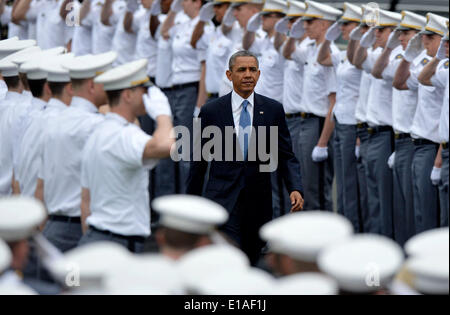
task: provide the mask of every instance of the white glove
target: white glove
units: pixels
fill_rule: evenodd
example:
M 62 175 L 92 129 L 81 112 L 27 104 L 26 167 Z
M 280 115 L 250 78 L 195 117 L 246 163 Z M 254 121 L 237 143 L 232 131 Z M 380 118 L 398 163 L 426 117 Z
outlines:
M 139 8 L 139 4 L 137 0 L 128 0 L 127 3 L 127 7 L 126 7 L 128 12 L 134 13 Z
M 373 46 L 376 41 L 375 32 L 375 28 L 372 27 L 370 30 L 363 35 L 360 41 L 360 46 L 365 47 L 363 48 L 368 48 L 372 46 Z
M 312 153 L 312 160 L 315 162 L 320 162 L 325 161 L 328 157 L 328 147 L 321 147 L 315 146 Z
M 362 31 L 363 27 L 364 26 L 360 25 L 359 26 L 352 30 L 350 34 L 350 39 L 353 40 L 358 41 L 362 38 L 363 34 Z
M 173 0 L 173 1 L 170 8 L 171 10 L 172 11 L 176 13 L 183 11 L 183 9 L 182 4 L 183 0 Z
M 154 16 L 159 16 L 157 15 L 161 14 L 161 0 L 154 0 L 151 7 L 150 12 L 151 15 Z
M 441 168 L 433 167 L 430 178 L 434 186 L 438 186 L 440 184 L 441 180 Z
M 422 39 L 420 34 L 416 34 L 409 42 L 406 49 L 404 53 L 404 59 L 409 62 L 411 62 L 419 56 L 422 52 L 424 48 L 423 49 Z
M 447 41 L 443 39 L 441 41 L 439 48 L 437 52 L 436 57 L 438 60 L 442 60 L 447 58 L 446 55 L 446 49 L 445 44 Z
M 199 17 L 200 21 L 207 22 L 211 21 L 214 18 L 215 14 L 214 9 L 213 11 L 214 5 L 214 3 L 213 2 L 209 2 L 201 7 L 199 14 Z
M 289 36 L 292 38 L 298 39 L 302 37 L 304 35 L 305 31 L 303 24 L 303 20 L 299 19 L 292 25 Z
M 399 39 L 400 34 L 401 36 L 401 31 L 395 31 L 391 33 L 387 42 L 387 48 L 393 49 L 399 46 L 401 43 Z
M 360 146 L 358 145 L 356 146 L 355 147 L 355 156 L 358 161 L 360 157 Z
M 201 108 L 200 110 L 200 108 L 196 106 L 194 110 L 193 115 L 194 118 L 198 118 L 198 117 L 200 113 Z
M 327 40 L 331 42 L 336 40 L 340 37 L 341 33 L 341 31 L 340 26 L 338 22 L 335 22 L 327 31 L 325 36 Z
M 233 14 L 233 8 L 230 6 L 225 13 L 225 14 L 222 21 L 223 24 L 228 27 L 232 27 L 234 23 L 236 20 L 235 16 Z
M 284 18 L 278 21 L 275 25 L 275 31 L 281 34 L 287 35 L 289 31 L 288 25 L 289 21 L 289 19 L 288 17 L 284 17 Z
M 169 102 L 167 98 L 163 92 L 158 88 L 153 86 L 148 89 L 148 94 L 143 94 L 143 101 L 147 112 L 150 117 L 154 120 L 156 120 L 158 116 L 163 115 L 167 115 L 171 117 L 172 114 Z
M 261 27 L 262 23 L 262 16 L 260 12 L 255 14 L 254 14 L 249 20 L 247 24 L 247 31 L 251 32 L 255 32 Z
M 394 167 L 395 161 L 395 150 L 390 156 L 388 159 L 387 163 L 390 169 L 392 169 Z

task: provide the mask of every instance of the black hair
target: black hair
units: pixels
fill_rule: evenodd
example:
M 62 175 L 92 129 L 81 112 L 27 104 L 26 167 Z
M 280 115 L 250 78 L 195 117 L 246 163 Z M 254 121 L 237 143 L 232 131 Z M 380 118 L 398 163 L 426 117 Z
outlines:
M 47 79 L 31 80 L 29 78 L 28 82 L 29 86 L 31 92 L 34 97 L 39 98 L 43 96 L 44 92 L 44 87 L 47 81 L 45 80 Z
M 106 91 L 107 96 L 110 108 L 118 105 L 119 103 L 120 98 L 121 94 L 124 90 L 122 89 L 118 90 L 114 90 Z
M 54 97 L 55 96 L 61 96 L 63 93 L 64 88 L 70 83 L 68 82 L 48 82 L 49 87 Z
M 9 89 L 14 89 L 18 88 L 20 83 L 20 79 L 19 76 L 12 76 L 8 77 L 5 77 L 3 78 L 6 84 Z

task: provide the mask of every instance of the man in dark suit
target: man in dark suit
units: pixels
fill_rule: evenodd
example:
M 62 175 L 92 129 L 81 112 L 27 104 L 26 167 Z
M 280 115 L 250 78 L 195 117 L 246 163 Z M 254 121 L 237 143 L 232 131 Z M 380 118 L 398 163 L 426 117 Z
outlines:
M 207 128 L 220 129 L 222 149 L 218 152 L 214 146 L 211 152 L 212 160 L 208 163 L 208 157 L 203 155 L 200 160 L 191 159 L 191 166 L 187 186 L 187 194 L 202 195 L 224 206 L 229 211 L 229 220 L 221 229 L 248 255 L 252 264 L 256 263 L 264 244 L 259 237 L 259 228 L 272 219 L 272 204 L 271 173 L 262 169 L 267 163 L 263 153 L 270 153 L 270 162 L 276 164 L 289 192 L 292 206 L 291 211 L 298 211 L 303 208 L 302 187 L 300 166 L 293 153 L 291 139 L 285 119 L 285 114 L 282 106 L 279 102 L 255 93 L 254 89 L 258 81 L 260 74 L 258 61 L 256 56 L 246 51 L 239 51 L 230 58 L 227 76 L 233 84 L 233 92 L 204 105 L 200 111 L 201 134 L 194 134 L 194 142 L 198 140 Z M 201 138 L 201 153 L 210 139 Z M 230 126 L 236 131 L 231 137 L 227 137 L 226 129 L 230 130 Z M 270 147 L 274 139 L 279 145 Z M 199 148 L 194 146 L 193 157 Z M 274 126 L 278 133 L 272 131 Z M 230 148 L 235 151 L 230 153 Z

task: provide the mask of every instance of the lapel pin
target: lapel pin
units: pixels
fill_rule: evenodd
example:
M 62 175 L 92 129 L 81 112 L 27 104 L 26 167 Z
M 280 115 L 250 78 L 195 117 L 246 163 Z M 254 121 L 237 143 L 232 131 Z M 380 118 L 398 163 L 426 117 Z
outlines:
M 262 111 L 260 111 L 261 116 L 263 114 L 265 113 Z

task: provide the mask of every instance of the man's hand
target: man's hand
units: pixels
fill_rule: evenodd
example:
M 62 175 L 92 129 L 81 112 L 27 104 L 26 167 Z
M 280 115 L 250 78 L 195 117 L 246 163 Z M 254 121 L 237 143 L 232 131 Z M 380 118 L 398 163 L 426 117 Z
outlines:
M 404 53 L 404 59 L 409 62 L 411 62 L 420 55 L 424 48 L 422 43 L 422 39 L 420 34 L 416 34 L 409 42 L 406 49 Z
M 292 205 L 291 210 L 291 212 L 295 212 L 303 210 L 304 200 L 301 194 L 297 191 L 293 191 L 290 195 L 291 205 Z
M 327 40 L 331 42 L 336 40 L 340 37 L 341 33 L 341 31 L 340 26 L 338 22 L 335 22 L 327 31 L 325 36 Z
M 401 45 L 401 42 L 399 38 L 401 34 L 401 31 L 395 30 L 397 31 L 392 32 L 389 37 L 387 44 L 387 48 L 392 49 L 393 49 Z
M 363 27 L 362 25 L 358 26 L 358 27 L 351 31 L 350 35 L 350 39 L 355 41 L 359 41 L 362 38 L 363 34 L 362 29 L 363 31 Z
M 287 35 L 289 31 L 288 24 L 289 23 L 289 19 L 288 17 L 284 17 L 284 18 L 279 20 L 275 25 L 275 31 L 281 34 Z
M 441 180 L 441 168 L 435 167 L 433 167 L 430 177 L 431 180 L 433 185 L 436 186 L 438 186 L 440 184 Z
M 236 19 L 233 14 L 233 8 L 230 6 L 227 10 L 223 18 L 222 22 L 225 26 L 230 27 L 232 27 L 234 22 L 236 21 Z
M 388 162 L 387 163 L 390 169 L 394 169 L 393 168 L 395 164 L 395 150 L 390 156 L 388 159 Z
M 373 46 L 376 41 L 375 32 L 375 28 L 372 27 L 370 30 L 363 35 L 360 41 L 360 46 L 366 48 Z
M 213 2 L 209 2 L 201 7 L 199 14 L 199 17 L 200 21 L 207 22 L 211 21 L 214 17 L 215 15 L 214 8 L 214 4 Z
M 320 162 L 325 161 L 328 157 L 328 147 L 323 147 L 315 146 L 312 152 L 312 160 L 315 162 Z
M 299 39 L 304 35 L 305 31 L 303 24 L 303 20 L 299 19 L 292 25 L 289 36 L 292 38 Z
M 153 86 L 148 89 L 148 94 L 143 94 L 143 101 L 147 112 L 150 117 L 154 120 L 156 120 L 158 116 L 162 115 L 166 115 L 170 117 L 172 116 L 170 105 L 168 100 L 164 93 L 158 88 Z
M 443 37 L 442 39 L 439 48 L 437 52 L 436 57 L 439 61 L 440 60 L 446 59 L 446 42 L 447 42 Z
M 161 14 L 161 0 L 154 0 L 154 2 L 153 2 L 150 10 L 150 14 L 153 16 L 157 16 L 157 15 Z
M 171 11 L 175 12 L 176 13 L 183 11 L 183 9 L 182 4 L 183 0 L 174 0 L 171 5 Z
M 249 20 L 247 24 L 247 31 L 251 32 L 255 32 L 261 27 L 262 23 L 262 16 L 260 12 L 255 14 L 254 14 Z

